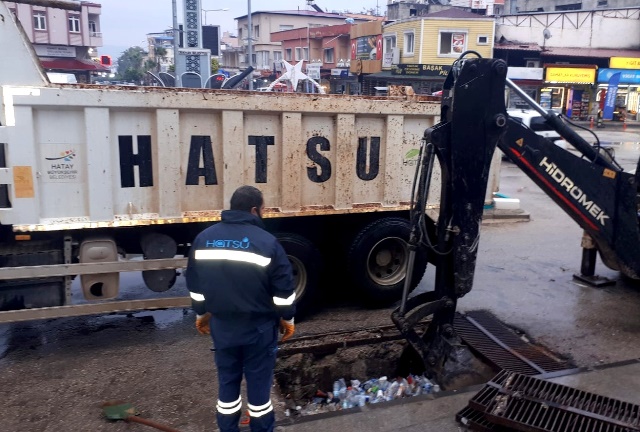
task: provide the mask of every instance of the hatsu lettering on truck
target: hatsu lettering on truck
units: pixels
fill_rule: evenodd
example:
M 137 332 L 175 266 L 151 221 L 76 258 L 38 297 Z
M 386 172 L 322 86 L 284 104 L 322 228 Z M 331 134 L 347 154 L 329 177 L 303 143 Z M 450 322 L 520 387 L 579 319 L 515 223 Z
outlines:
M 136 187 L 136 171 L 134 167 L 138 167 L 138 187 L 153 187 L 153 181 L 152 141 L 150 135 L 137 135 L 137 153 L 134 153 L 133 136 L 118 136 L 119 146 L 121 188 Z M 218 180 L 211 136 L 191 136 L 185 180 L 185 185 L 199 185 L 202 176 L 206 185 L 218 185 Z M 331 160 L 325 154 L 331 150 L 331 143 L 325 136 L 313 136 L 306 141 L 306 155 L 313 164 L 307 167 L 307 176 L 309 180 L 315 183 L 325 182 L 331 178 L 332 172 Z M 380 165 L 381 137 L 359 137 L 356 156 L 356 174 L 361 180 L 368 181 L 374 180 L 379 175 Z M 255 158 L 256 162 L 254 176 L 255 183 L 267 183 L 268 177 L 268 148 L 275 145 L 275 136 L 259 136 L 249 135 L 247 145 L 255 147 Z
M 546 156 L 540 162 L 539 166 L 543 167 L 548 175 L 569 193 L 571 197 L 584 207 L 591 216 L 595 217 L 597 221 L 601 223 L 602 226 L 605 226 L 605 219 L 610 219 L 599 206 L 592 201 L 588 199 L 587 195 L 578 187 L 576 186 L 574 181 L 567 176 L 559 169 L 555 163 L 549 162 Z
M 248 249 L 250 246 L 250 242 L 248 238 L 244 237 L 241 241 L 237 240 L 207 240 L 205 244 L 206 248 L 223 248 L 244 249 Z

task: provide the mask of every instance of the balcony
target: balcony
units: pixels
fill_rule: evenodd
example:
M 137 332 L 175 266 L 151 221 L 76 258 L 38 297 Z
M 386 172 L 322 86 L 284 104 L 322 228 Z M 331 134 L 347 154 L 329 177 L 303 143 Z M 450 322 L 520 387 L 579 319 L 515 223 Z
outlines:
M 103 44 L 102 32 L 89 32 L 89 46 L 97 47 L 101 47 Z

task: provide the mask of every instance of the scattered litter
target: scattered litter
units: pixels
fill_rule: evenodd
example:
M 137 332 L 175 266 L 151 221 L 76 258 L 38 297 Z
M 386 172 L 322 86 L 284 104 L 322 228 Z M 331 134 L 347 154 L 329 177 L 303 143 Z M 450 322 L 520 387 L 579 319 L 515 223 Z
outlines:
M 326 391 L 318 390 L 315 395 L 307 405 L 294 414 L 288 410 L 287 416 L 298 414 L 304 416 L 364 406 L 368 404 L 374 404 L 386 402 L 397 399 L 439 392 L 441 387 L 424 376 L 410 375 L 406 378 L 400 377 L 390 380 L 385 376 L 375 379 L 371 379 L 363 383 L 358 380 L 351 380 L 349 386 L 343 377 L 334 382 L 332 391 Z

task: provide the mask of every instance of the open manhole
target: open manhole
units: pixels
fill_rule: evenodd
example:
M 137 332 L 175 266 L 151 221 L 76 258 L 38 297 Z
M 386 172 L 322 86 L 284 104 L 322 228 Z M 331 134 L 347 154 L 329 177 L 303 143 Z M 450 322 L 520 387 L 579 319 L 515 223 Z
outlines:
M 385 376 L 391 381 L 405 379 L 410 376 L 422 376 L 425 371 L 423 361 L 393 326 L 384 326 L 373 329 L 363 329 L 297 338 L 281 346 L 275 372 L 275 378 L 283 396 L 290 401 L 289 405 L 303 407 L 311 403 L 326 403 L 327 399 L 317 396 L 331 393 L 336 380 L 343 378 L 347 384 L 353 379 L 362 383 Z M 531 369 L 532 374 L 541 372 L 539 364 L 547 371 L 564 369 L 571 364 L 532 344 L 491 315 L 484 312 L 471 312 L 456 318 L 456 330 L 479 360 L 474 382 L 466 382 L 465 386 L 485 383 L 503 369 L 527 373 Z M 471 322 L 480 326 L 474 329 Z

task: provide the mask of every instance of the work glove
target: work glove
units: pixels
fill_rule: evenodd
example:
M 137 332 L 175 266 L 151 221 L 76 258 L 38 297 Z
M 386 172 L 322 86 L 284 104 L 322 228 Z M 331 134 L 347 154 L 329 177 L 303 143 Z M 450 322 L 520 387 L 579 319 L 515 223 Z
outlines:
M 289 339 L 293 336 L 295 329 L 294 320 L 293 318 L 289 320 L 285 320 L 281 318 L 280 321 L 280 332 L 283 336 L 282 335 L 281 341 L 283 342 Z
M 196 320 L 195 326 L 198 332 L 202 335 L 210 335 L 210 322 L 211 314 L 208 312 L 203 315 L 197 315 Z

